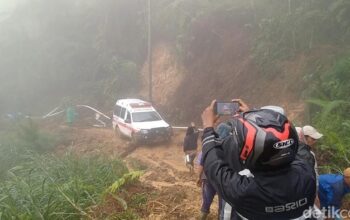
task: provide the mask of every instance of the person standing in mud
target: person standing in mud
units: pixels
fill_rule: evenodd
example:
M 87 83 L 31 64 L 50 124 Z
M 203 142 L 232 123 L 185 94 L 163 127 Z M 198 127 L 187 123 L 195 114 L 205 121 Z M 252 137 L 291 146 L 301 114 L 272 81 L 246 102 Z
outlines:
M 210 208 L 214 198 L 217 193 L 215 189 L 208 181 L 204 173 L 203 166 L 202 156 L 202 152 L 200 152 L 198 156 L 198 169 L 199 175 L 198 173 L 197 187 L 201 187 L 202 195 L 202 202 L 200 212 L 201 210 L 200 220 L 206 220 L 210 212 Z M 219 202 L 218 213 L 220 216 L 221 204 L 221 199 L 219 196 L 218 200 Z
M 183 150 L 185 154 L 185 157 L 186 165 L 189 169 L 190 173 L 193 173 L 194 171 L 194 160 L 196 156 L 197 152 L 198 145 L 197 143 L 199 132 L 197 128 L 196 127 L 194 122 L 191 122 L 191 126 L 188 127 L 186 133 L 186 137 L 185 135 L 183 146 Z
M 199 173 L 197 182 L 197 186 L 201 187 L 202 191 L 202 198 L 201 213 L 200 220 L 206 220 L 208 215 L 210 212 L 210 207 L 212 203 L 214 198 L 217 193 L 214 187 L 208 181 L 204 173 L 203 167 L 202 152 L 200 152 L 198 156 L 198 171 Z M 223 140 L 228 136 L 229 136 L 231 131 L 231 127 L 225 123 L 222 123 L 217 126 L 216 131 L 219 136 L 219 138 Z M 219 195 L 218 197 L 219 205 L 218 210 L 219 220 L 224 219 L 222 215 L 224 214 L 223 210 L 223 204 L 225 204 L 225 202 Z M 234 215 L 229 219 L 234 220 L 235 220 Z M 231 212 L 229 213 L 230 217 L 231 217 Z M 228 206 L 230 205 L 225 205 Z

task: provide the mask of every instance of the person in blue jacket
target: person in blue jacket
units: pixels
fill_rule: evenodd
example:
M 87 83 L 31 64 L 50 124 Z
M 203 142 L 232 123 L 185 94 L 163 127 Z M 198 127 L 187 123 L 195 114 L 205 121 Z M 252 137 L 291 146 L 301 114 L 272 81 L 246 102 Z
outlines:
M 319 176 L 319 188 L 318 193 L 320 201 L 321 208 L 328 210 L 328 215 L 332 215 L 332 213 L 336 215 L 336 219 L 342 219 L 339 216 L 339 211 L 341 207 L 342 199 L 347 193 L 350 193 L 350 167 L 344 170 L 343 175 L 335 174 L 324 174 Z

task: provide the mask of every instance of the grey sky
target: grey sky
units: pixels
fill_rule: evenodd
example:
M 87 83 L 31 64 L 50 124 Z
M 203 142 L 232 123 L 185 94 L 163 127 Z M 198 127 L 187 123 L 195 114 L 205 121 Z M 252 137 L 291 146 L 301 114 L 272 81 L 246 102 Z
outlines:
M 0 0 L 0 22 L 7 18 L 11 13 L 17 4 L 28 0 Z
M 8 12 L 12 10 L 13 10 L 14 6 L 20 2 L 22 2 L 25 0 L 0 0 L 0 12 Z

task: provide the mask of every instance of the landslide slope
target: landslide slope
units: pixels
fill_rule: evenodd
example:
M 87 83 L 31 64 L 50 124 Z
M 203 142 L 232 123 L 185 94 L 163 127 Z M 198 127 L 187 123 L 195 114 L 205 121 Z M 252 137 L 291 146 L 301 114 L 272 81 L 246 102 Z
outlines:
M 289 59 L 268 64 L 275 71 L 269 72 L 257 63 L 253 53 L 254 35 L 249 26 L 244 25 L 244 21 L 238 20 L 224 14 L 218 14 L 210 16 L 197 20 L 190 29 L 189 37 L 183 45 L 183 50 L 182 54 L 176 53 L 175 42 L 159 41 L 154 45 L 153 60 L 153 95 L 155 105 L 164 112 L 170 121 L 181 124 L 191 121 L 200 121 L 200 113 L 212 99 L 229 100 L 233 98 L 242 98 L 252 107 L 259 107 L 263 105 L 280 105 L 286 109 L 289 117 L 302 122 L 305 108 L 302 94 L 306 86 L 304 77 L 305 71 L 310 63 L 324 54 L 325 50 L 329 52 L 329 48 L 323 49 L 318 48 L 306 54 L 297 54 Z M 140 94 L 146 98 L 148 94 L 148 85 L 147 64 L 145 64 L 142 71 L 143 82 Z

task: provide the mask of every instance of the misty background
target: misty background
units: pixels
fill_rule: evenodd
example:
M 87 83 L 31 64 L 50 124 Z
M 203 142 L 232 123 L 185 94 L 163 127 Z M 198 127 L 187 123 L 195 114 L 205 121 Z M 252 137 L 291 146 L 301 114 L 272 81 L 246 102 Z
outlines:
M 195 187 L 195 176 L 185 173 L 182 147 L 184 131 L 174 129 L 174 136 L 167 145 L 143 146 L 135 147 L 127 140 L 116 137 L 111 127 L 95 128 L 95 112 L 89 111 L 88 118 L 78 109 L 75 123 L 69 125 L 65 117 L 68 111 L 62 106 L 61 114 L 45 119 L 38 117 L 21 117 L 19 113 L 34 116 L 41 116 L 58 106 L 67 103 L 74 105 L 87 104 L 110 116 L 116 99 L 135 97 L 148 100 L 148 62 L 147 58 L 148 14 L 148 0 L 0 0 L 0 219 L 191 219 L 198 216 L 201 198 L 200 188 Z M 282 106 L 295 126 L 312 125 L 324 135 L 314 150 L 317 158 L 320 173 L 338 173 L 350 165 L 350 82 L 350 0 L 151 0 L 153 57 L 153 104 L 165 120 L 173 126 L 188 126 L 192 120 L 201 128 L 201 112 L 214 99 L 226 101 L 235 98 L 243 98 L 252 108 L 270 104 Z M 349 210 L 350 199 L 342 204 Z
M 166 119 L 176 124 L 200 121 L 200 112 L 214 98 L 223 100 L 234 97 L 241 97 L 253 106 L 276 104 L 283 106 L 297 124 L 309 123 L 321 127 L 324 133 L 333 133 L 326 140 L 330 143 L 336 141 L 344 148 L 347 141 L 345 137 L 350 128 L 349 112 L 350 73 L 350 1 L 344 0 L 329 1 L 325 0 L 252 0 L 248 1 L 234 0 L 213 1 L 207 0 L 159 0 L 152 2 L 153 84 L 154 103 Z M 147 0 L 63 0 L 57 1 L 35 0 L 18 0 L 14 1 L 1 1 L 0 46 L 0 114 L 19 112 L 30 115 L 40 116 L 68 100 L 74 104 L 87 104 L 110 112 L 117 98 L 136 97 L 148 99 L 147 64 Z
M 144 58 L 145 45 L 145 1 L 106 1 L 102 2 L 91 0 L 85 1 L 71 0 L 55 1 L 25 0 L 14 2 L 7 1 L 1 3 L 3 14 L 0 29 L 1 55 L 0 63 L 1 69 L 0 77 L 1 84 L 0 113 L 18 111 L 28 114 L 34 114 L 57 105 L 63 98 L 68 96 L 83 103 L 88 103 L 94 98 L 93 104 L 103 104 L 105 98 L 122 96 L 121 91 L 125 94 L 135 91 L 139 67 Z
M 70 99 L 77 104 L 89 104 L 105 108 L 112 105 L 118 97 L 131 97 L 139 94 L 141 80 L 140 73 L 147 60 L 147 2 L 139 0 L 100 1 L 94 0 L 65 0 L 55 1 L 33 0 L 4 1 L 0 3 L 1 18 L 0 29 L 0 113 L 20 111 L 27 114 L 35 114 L 46 111 L 66 99 Z M 349 2 L 344 0 L 332 1 L 273 0 L 255 1 L 181 1 L 160 0 L 152 2 L 153 43 L 165 42 L 175 50 L 175 58 L 189 73 L 199 76 L 208 68 L 194 68 L 191 64 L 203 58 L 210 50 L 219 53 L 221 48 L 227 47 L 235 54 L 243 52 L 231 44 L 245 44 L 238 37 L 235 42 L 224 41 L 230 34 L 233 39 L 242 32 L 248 40 L 246 52 L 254 59 L 250 66 L 256 66 L 260 75 L 279 74 L 282 70 L 277 68 L 281 62 L 293 59 L 303 53 L 306 57 L 317 48 L 333 48 L 324 53 L 331 52 L 334 58 L 326 60 L 319 69 L 331 64 L 336 56 L 344 54 L 350 38 L 349 23 L 350 23 Z M 229 60 L 215 60 L 217 56 L 205 63 L 212 66 L 211 72 L 216 75 L 217 69 L 238 58 L 233 57 Z M 305 70 L 304 78 L 312 83 L 320 77 Z M 197 51 L 196 47 L 207 49 L 207 51 Z M 229 73 L 231 66 L 222 71 Z M 312 62 L 307 66 L 313 66 L 316 62 Z M 241 67 L 247 69 L 251 67 Z

